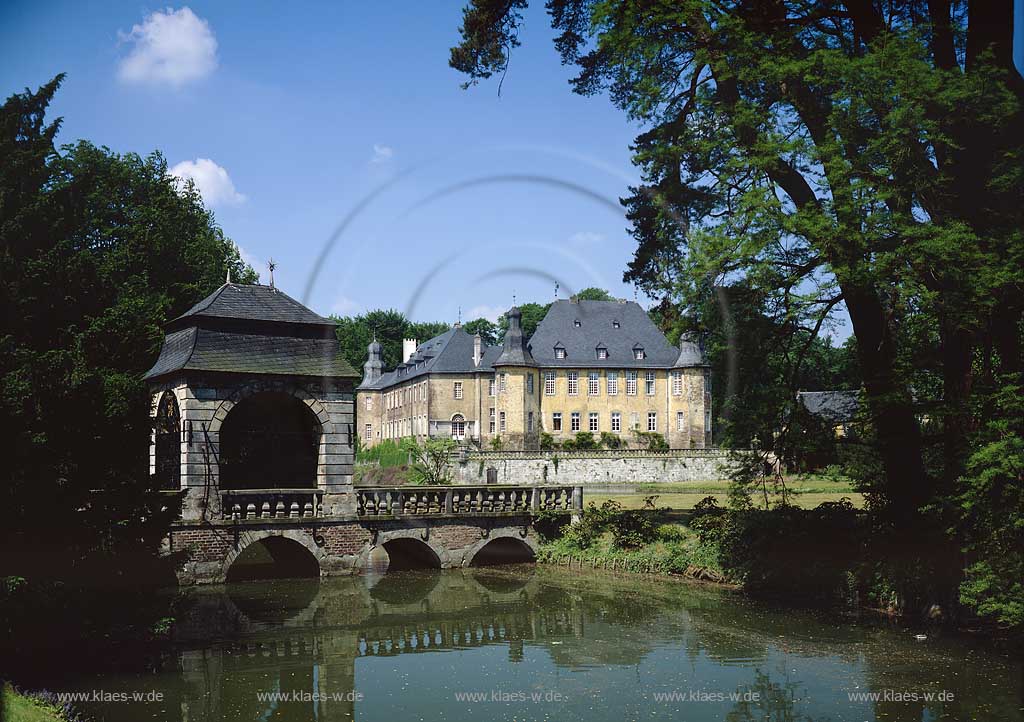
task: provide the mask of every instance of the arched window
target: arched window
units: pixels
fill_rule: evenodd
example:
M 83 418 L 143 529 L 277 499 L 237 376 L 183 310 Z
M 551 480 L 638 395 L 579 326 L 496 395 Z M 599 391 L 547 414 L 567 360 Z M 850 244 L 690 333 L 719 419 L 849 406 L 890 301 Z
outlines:
M 175 490 L 180 489 L 181 457 L 181 425 L 179 408 L 175 395 L 167 390 L 161 395 L 155 420 L 155 475 L 160 489 Z
M 460 440 L 465 439 L 465 429 L 466 423 L 463 415 L 459 414 L 455 414 L 451 420 L 451 434 L 453 439 Z
M 264 392 L 247 398 L 236 405 L 228 414 L 220 430 L 220 485 L 223 490 L 279 488 L 315 488 L 321 426 L 319 421 L 307 405 L 295 397 L 279 392 Z

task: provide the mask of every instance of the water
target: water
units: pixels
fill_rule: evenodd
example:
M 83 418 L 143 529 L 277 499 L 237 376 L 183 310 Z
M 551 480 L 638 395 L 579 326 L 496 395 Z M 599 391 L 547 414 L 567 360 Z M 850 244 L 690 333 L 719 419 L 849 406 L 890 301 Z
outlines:
M 1021 661 L 959 638 L 928 631 L 925 641 L 914 638 L 921 631 L 763 606 L 732 592 L 676 582 L 543 567 L 514 567 L 403 573 L 313 581 L 256 582 L 191 590 L 172 650 L 163 650 L 148 673 L 76 672 L 63 688 L 149 696 L 147 700 L 84 703 L 85 710 L 102 720 L 382 720 L 688 720 L 876 720 L 1024 720 L 1024 668 Z M 889 698 L 873 702 L 862 695 L 878 693 Z

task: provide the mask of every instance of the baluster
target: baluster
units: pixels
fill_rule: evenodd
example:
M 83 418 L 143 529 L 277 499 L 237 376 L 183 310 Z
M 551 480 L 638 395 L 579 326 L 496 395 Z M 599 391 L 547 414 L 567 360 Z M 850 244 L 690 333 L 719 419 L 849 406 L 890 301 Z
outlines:
M 282 517 L 286 516 L 286 509 L 283 500 L 279 499 L 278 500 L 275 507 L 275 517 Z
M 306 502 L 303 512 L 303 516 L 308 517 L 313 517 L 313 502 Z
M 270 518 L 271 514 L 271 510 L 270 503 L 266 501 L 262 503 L 261 512 L 261 518 Z
M 299 505 L 297 501 L 293 501 L 290 506 L 290 511 L 289 516 L 294 518 L 300 516 L 300 509 Z
M 256 507 L 254 503 L 250 502 L 246 505 L 245 514 L 245 518 L 256 518 Z
M 476 495 L 475 503 L 475 507 L 474 511 L 478 513 L 483 511 L 484 499 L 484 492 L 482 489 L 478 489 Z
M 241 517 L 241 508 L 239 504 L 235 503 L 232 507 L 232 518 L 235 520 L 239 520 Z

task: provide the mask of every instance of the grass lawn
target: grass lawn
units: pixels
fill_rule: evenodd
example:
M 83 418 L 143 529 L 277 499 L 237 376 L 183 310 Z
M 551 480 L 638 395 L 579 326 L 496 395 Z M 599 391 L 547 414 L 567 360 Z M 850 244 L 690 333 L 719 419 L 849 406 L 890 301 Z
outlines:
M 6 683 L 2 690 L 2 720 L 16 722 L 62 722 L 62 718 L 54 707 L 16 693 L 10 685 Z

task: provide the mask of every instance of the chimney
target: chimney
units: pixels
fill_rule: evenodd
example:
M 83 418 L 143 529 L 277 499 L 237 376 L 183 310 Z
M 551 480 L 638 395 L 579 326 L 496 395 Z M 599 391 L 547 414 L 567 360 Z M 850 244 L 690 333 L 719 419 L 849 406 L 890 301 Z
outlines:
M 482 359 L 482 339 L 479 333 L 475 333 L 473 339 L 473 358 L 474 366 L 479 366 Z
M 417 348 L 417 341 L 414 339 L 407 339 L 403 338 L 403 363 L 407 363 Z

